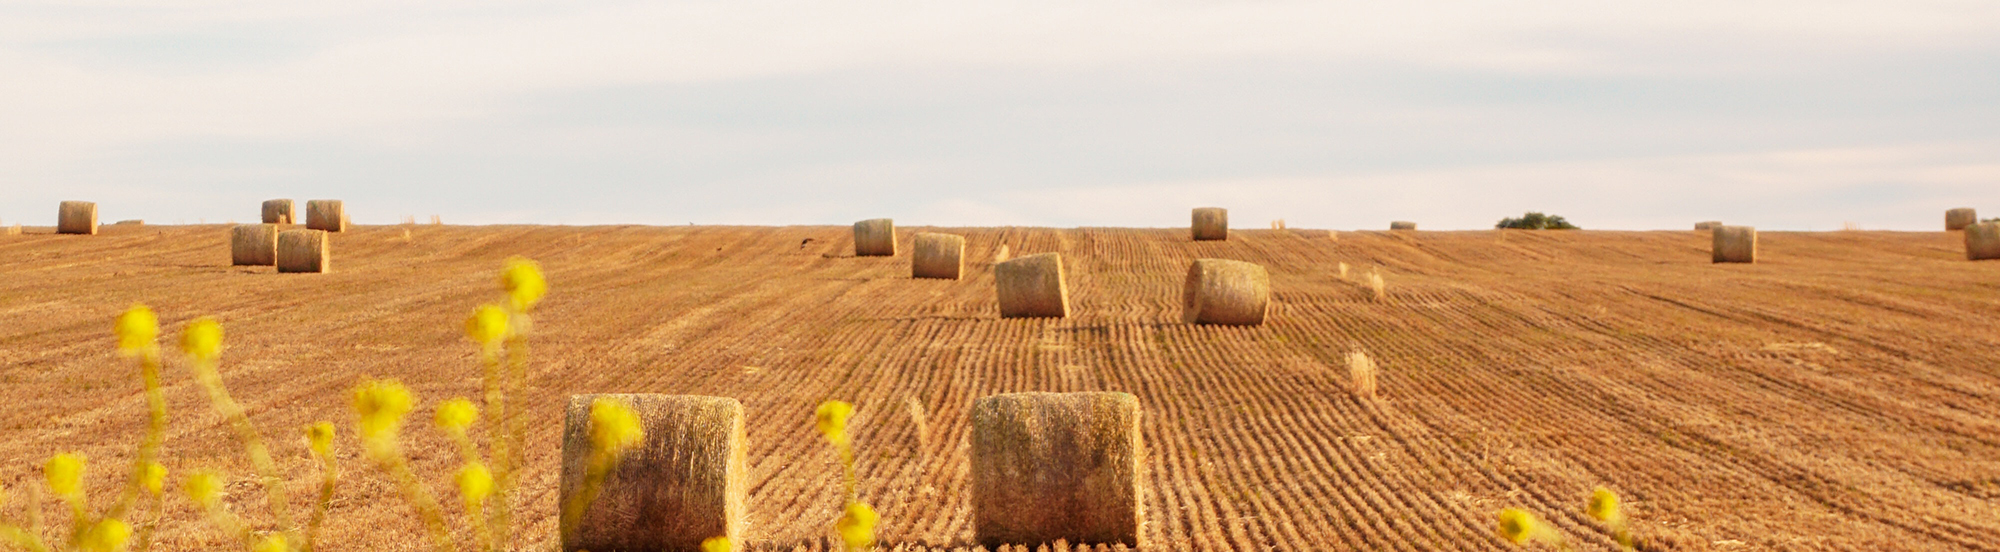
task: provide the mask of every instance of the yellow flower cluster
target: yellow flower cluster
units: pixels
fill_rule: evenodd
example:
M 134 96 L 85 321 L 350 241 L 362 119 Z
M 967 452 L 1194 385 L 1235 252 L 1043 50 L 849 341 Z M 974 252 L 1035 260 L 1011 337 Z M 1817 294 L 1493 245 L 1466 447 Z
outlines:
M 335 433 L 335 426 L 330 422 L 322 421 L 309 425 L 306 429 L 306 437 L 310 448 L 315 455 L 323 458 L 331 456 L 331 448 Z
M 1498 515 L 1498 532 L 1501 537 L 1515 544 L 1524 544 L 1546 531 L 1542 527 L 1541 523 L 1533 514 L 1519 508 L 1507 508 L 1500 511 Z
M 219 358 L 223 337 L 221 325 L 212 317 L 203 317 L 190 323 L 183 332 L 180 345 L 183 352 L 194 359 L 202 361 L 213 361 Z
M 824 435 L 829 441 L 837 446 L 845 446 L 848 442 L 847 428 L 849 419 L 853 412 L 853 406 L 847 402 L 835 400 L 828 400 L 819 405 L 815 413 L 817 430 Z
M 872 548 L 875 543 L 874 531 L 879 518 L 878 513 L 866 504 L 857 501 L 848 504 L 843 515 L 836 522 L 836 528 L 848 550 L 864 550 Z
M 592 402 L 590 437 L 596 450 L 618 455 L 639 444 L 644 438 L 644 429 L 636 413 L 626 404 L 621 401 L 605 397 L 601 397 Z
M 546 294 L 547 286 L 538 263 L 521 257 L 512 257 L 506 261 L 506 266 L 501 273 L 501 283 L 508 295 L 511 305 L 516 311 L 527 312 Z
M 94 523 L 81 535 L 76 544 L 78 550 L 90 552 L 118 552 L 123 550 L 132 533 L 131 527 L 118 519 L 108 518 Z
M 400 428 L 404 416 L 412 407 L 411 393 L 397 380 L 369 380 L 362 382 L 353 392 L 353 406 L 359 417 L 359 431 L 361 439 L 372 446 L 393 445 Z
M 283 534 L 275 533 L 266 536 L 253 550 L 253 552 L 291 552 L 288 543 Z
M 148 462 L 143 466 L 140 481 L 143 488 L 153 495 L 159 495 L 163 490 L 167 472 L 164 466 L 156 462 Z
M 198 506 L 204 510 L 211 510 L 216 507 L 220 499 L 223 486 L 222 478 L 212 471 L 201 471 L 190 475 L 183 485 L 183 490 L 187 497 Z
M 492 473 L 483 463 L 475 462 L 469 462 L 459 470 L 455 477 L 455 481 L 468 511 L 477 511 L 492 494 L 494 486 L 494 481 Z
M 434 422 L 437 427 L 453 433 L 462 433 L 468 430 L 478 417 L 478 409 L 470 400 L 463 398 L 455 398 L 439 405 L 434 416 Z
M 706 539 L 701 543 L 701 548 L 702 552 L 733 552 L 734 548 L 730 539 L 725 536 L 719 536 Z
M 474 313 L 466 322 L 466 335 L 475 342 L 490 349 L 499 347 L 508 335 L 509 329 L 509 315 L 501 308 L 495 305 L 484 305 L 477 308 Z
M 63 453 L 53 457 L 45 463 L 44 474 L 48 484 L 55 494 L 66 499 L 80 498 L 82 494 L 82 478 L 86 462 L 80 453 Z
M 136 304 L 120 315 L 113 330 L 118 340 L 118 347 L 121 352 L 128 355 L 139 353 L 154 347 L 158 333 L 158 323 L 156 315 L 144 304 Z

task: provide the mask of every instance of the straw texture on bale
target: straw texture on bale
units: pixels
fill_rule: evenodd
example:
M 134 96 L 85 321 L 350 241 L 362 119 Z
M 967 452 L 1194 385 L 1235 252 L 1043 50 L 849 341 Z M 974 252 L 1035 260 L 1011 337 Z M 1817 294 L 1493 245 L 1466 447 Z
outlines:
M 1713 231 L 1713 241 L 1712 250 L 1714 263 L 1755 263 L 1757 234 L 1753 226 L 1717 226 Z
M 57 232 L 61 234 L 97 234 L 99 222 L 96 204 L 92 202 L 78 201 L 63 201 L 60 205 L 57 228 Z
M 1235 325 L 1257 325 L 1263 323 L 1271 297 L 1268 271 L 1263 266 L 1248 262 L 1218 259 L 1196 259 L 1186 274 L 1183 298 L 1183 321 L 1190 324 L 1197 323 Z
M 1033 546 L 1065 539 L 1070 544 L 1121 544 L 1142 547 L 1140 528 L 1143 523 L 1143 446 L 1140 430 L 1140 404 L 1132 394 L 1112 392 L 1083 393 L 1026 393 L 995 395 L 975 400 L 971 415 L 971 443 L 972 499 L 976 541 L 992 549 L 1008 544 Z
M 964 262 L 965 240 L 963 236 L 937 233 L 918 233 L 913 237 L 912 274 L 915 278 L 959 279 L 963 271 Z
M 599 396 L 624 401 L 638 414 L 646 437 L 640 445 L 628 451 L 605 479 L 595 500 L 583 511 L 576 530 L 563 536 L 563 551 L 700 551 L 702 540 L 724 535 L 740 549 L 745 522 L 747 479 L 744 409 L 736 399 L 704 396 L 651 394 L 572 395 L 564 424 L 559 504 L 566 504 L 581 488 L 592 446 L 589 427 L 591 405 Z
M 1964 228 L 1964 239 L 1968 260 L 2000 259 L 2000 222 L 1976 222 Z
M 306 225 L 308 229 L 321 230 L 331 232 L 344 232 L 347 228 L 349 221 L 348 215 L 344 209 L 344 202 L 340 200 L 308 200 L 306 208 Z
M 1216 207 L 1193 208 L 1192 215 L 1191 233 L 1194 240 L 1228 240 L 1228 222 L 1227 209 Z
M 3 229 L 0 229 L 0 235 L 20 235 L 22 232 L 22 227 L 17 224 L 12 226 L 8 226 Z
M 1723 223 L 1719 221 L 1703 221 L 1695 224 L 1694 229 L 1697 230 L 1711 230 L 1723 226 Z
M 274 263 L 279 273 L 319 273 L 330 272 L 330 253 L 328 243 L 328 235 L 327 231 L 304 229 L 283 230 L 278 235 Z
M 996 264 L 994 270 L 1000 313 L 1003 318 L 1028 317 L 1066 317 L 1069 310 L 1061 258 L 1057 252 L 1024 256 Z
M 1973 224 L 1978 223 L 1976 210 L 1972 208 L 1955 208 L 1947 211 L 1945 215 L 1945 220 L 1946 230 L 1962 230 Z
M 291 199 L 273 199 L 262 202 L 261 221 L 267 224 L 296 224 L 296 218 L 295 202 Z
M 894 256 L 896 252 L 896 242 L 893 219 L 887 218 L 860 221 L 855 223 L 853 229 L 855 256 Z
M 1391 230 L 1416 230 L 1417 226 L 1415 222 L 1405 221 L 1395 221 L 1391 223 Z
M 247 266 L 275 266 L 279 230 L 276 224 L 238 224 L 231 229 L 231 249 L 232 265 Z

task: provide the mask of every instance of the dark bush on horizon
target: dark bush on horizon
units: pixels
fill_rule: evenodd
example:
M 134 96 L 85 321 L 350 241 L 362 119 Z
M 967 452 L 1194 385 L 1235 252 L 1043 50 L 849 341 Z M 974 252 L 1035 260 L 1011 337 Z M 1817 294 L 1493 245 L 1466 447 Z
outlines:
M 1527 212 L 1521 217 L 1514 217 L 1504 218 L 1496 224 L 1496 229 L 1529 229 L 1534 230 L 1551 229 L 1566 230 L 1579 228 L 1569 222 L 1561 216 L 1544 214 L 1539 212 Z

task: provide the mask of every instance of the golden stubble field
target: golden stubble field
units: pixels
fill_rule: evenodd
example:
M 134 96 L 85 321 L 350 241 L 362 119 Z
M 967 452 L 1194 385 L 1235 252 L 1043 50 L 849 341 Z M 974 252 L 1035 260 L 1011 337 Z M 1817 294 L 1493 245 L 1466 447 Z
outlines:
M 400 379 L 421 396 L 408 431 L 418 472 L 448 496 L 454 451 L 425 421 L 438 401 L 479 394 L 477 351 L 461 334 L 469 310 L 496 297 L 495 273 L 510 254 L 540 260 L 552 287 L 535 320 L 522 524 L 542 541 L 553 534 L 562 411 L 569 394 L 607 392 L 702 394 L 739 398 L 749 413 L 750 546 L 761 550 L 825 549 L 840 505 L 838 463 L 811 425 L 814 405 L 828 398 L 855 403 L 861 498 L 880 509 L 885 550 L 970 549 L 967 411 L 974 398 L 1000 392 L 1114 390 L 1135 393 L 1145 409 L 1147 536 L 1158 550 L 1502 550 L 1514 547 L 1493 535 L 1494 512 L 1515 505 L 1545 517 L 1580 550 L 1612 549 L 1609 536 L 1580 510 L 1595 485 L 1619 491 L 1646 549 L 1994 550 L 2000 538 L 2000 263 L 1967 263 L 1956 232 L 1764 232 L 1758 265 L 1711 265 L 1706 232 L 1412 232 L 1236 231 L 1229 242 L 1189 242 L 1186 229 L 948 228 L 968 238 L 967 280 L 911 280 L 908 258 L 853 258 L 848 227 L 730 227 L 364 226 L 332 238 L 334 273 L 312 275 L 230 266 L 226 225 L 106 227 L 100 236 L 0 235 L 0 481 L 15 489 L 34 482 L 47 456 L 72 449 L 89 455 L 94 497 L 114 493 L 146 416 L 136 369 L 114 353 L 111 321 L 134 301 L 153 306 L 170 341 L 187 319 L 213 314 L 227 330 L 222 376 L 272 443 L 302 509 L 315 482 L 300 428 L 322 418 L 339 424 L 345 476 L 322 550 L 427 550 L 420 526 L 384 479 L 360 459 L 347 392 L 362 376 Z M 174 354 L 165 375 L 171 420 L 164 459 L 174 481 L 197 467 L 227 470 L 232 508 L 253 517 L 266 510 L 243 455 Z M 1265 264 L 1275 285 L 1271 317 L 1259 328 L 1182 325 L 1178 297 L 1188 263 L 1204 256 Z M 1003 243 L 1014 254 L 1063 253 L 1075 316 L 1059 319 L 998 319 L 990 260 Z M 203 550 L 230 546 L 175 495 L 161 550 Z M 1353 398 L 1344 356 L 1362 349 L 1381 365 L 1381 399 Z M 1339 262 L 1386 275 L 1387 300 L 1336 274 Z M 929 417 L 930 436 L 917 435 L 913 404 Z M 16 492 L 2 512 L 17 518 L 23 498 Z

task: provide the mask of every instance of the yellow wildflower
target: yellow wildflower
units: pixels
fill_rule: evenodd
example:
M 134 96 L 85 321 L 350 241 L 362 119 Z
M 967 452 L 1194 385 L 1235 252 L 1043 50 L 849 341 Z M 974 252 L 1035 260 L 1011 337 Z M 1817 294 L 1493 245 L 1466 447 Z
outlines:
M 306 429 L 306 435 L 310 449 L 318 456 L 328 458 L 331 454 L 331 446 L 336 432 L 332 422 L 322 421 L 309 425 Z
M 404 416 L 412 407 L 412 398 L 408 390 L 396 380 L 371 380 L 363 381 L 354 391 L 353 405 L 359 417 L 359 435 L 364 441 L 373 442 L 381 440 L 393 441 L 399 429 Z
M 152 494 L 157 495 L 163 491 L 164 483 L 167 473 L 164 466 L 156 462 L 148 462 L 143 466 L 140 481 L 143 488 Z
M 470 400 L 463 398 L 456 398 L 440 404 L 435 413 L 434 422 L 439 428 L 455 432 L 462 432 L 467 431 L 478 416 L 478 409 Z
M 730 539 L 725 536 L 719 536 L 706 539 L 701 543 L 701 548 L 702 552 L 733 552 L 734 548 Z
M 872 548 L 875 542 L 874 530 L 880 516 L 868 505 L 857 501 L 848 504 L 844 514 L 836 521 L 836 528 L 845 544 L 849 550 L 862 550 Z
M 283 534 L 279 533 L 274 533 L 266 536 L 254 549 L 253 552 L 289 552 L 288 543 Z
M 66 497 L 77 497 L 82 495 L 82 476 L 85 469 L 85 458 L 79 453 L 63 453 L 52 457 L 45 465 L 45 477 L 51 489 L 56 495 Z
M 514 257 L 507 260 L 507 265 L 502 274 L 502 285 L 507 292 L 513 308 L 518 311 L 528 311 L 546 294 L 546 283 L 538 264 L 531 260 L 520 257 Z
M 466 323 L 466 334 L 474 341 L 488 347 L 498 347 L 507 336 L 509 329 L 509 322 L 507 313 L 499 307 L 491 304 L 478 307 Z
M 636 413 L 627 405 L 621 401 L 605 397 L 599 397 L 593 402 L 591 412 L 591 438 L 596 450 L 611 453 L 620 453 L 638 444 L 644 437 L 644 430 Z
M 474 510 L 486 501 L 493 491 L 494 483 L 492 474 L 488 468 L 479 462 L 469 462 L 457 472 L 455 480 L 467 510 Z
M 1622 522 L 1624 518 L 1622 511 L 1619 497 L 1607 488 L 1603 487 L 1597 487 L 1588 501 L 1587 512 L 1591 517 L 1603 522 L 1614 524 Z
M 835 400 L 829 400 L 820 404 L 816 410 L 817 429 L 831 442 L 837 445 L 847 443 L 847 423 L 853 412 L 853 406 L 847 402 Z
M 124 550 L 132 532 L 130 527 L 122 521 L 112 518 L 108 518 L 91 525 L 78 539 L 76 543 L 78 550 L 92 552 L 116 552 Z
M 192 475 L 184 482 L 183 489 L 188 498 L 203 510 L 211 510 L 216 506 L 220 499 L 223 487 L 223 482 L 220 476 L 213 472 L 207 471 L 201 471 Z
M 1498 513 L 1498 532 L 1501 537 L 1516 544 L 1524 544 L 1538 535 L 1542 531 L 1539 527 L 1540 523 L 1532 513 L 1516 508 L 1507 508 Z
M 142 304 L 135 304 L 118 317 L 114 332 L 118 340 L 118 347 L 123 353 L 132 354 L 154 346 L 158 331 L 157 317 L 149 308 Z
M 199 360 L 214 360 L 218 358 L 222 342 L 222 329 L 219 323 L 211 317 L 202 317 L 188 324 L 183 333 L 180 345 L 183 352 L 192 357 Z

